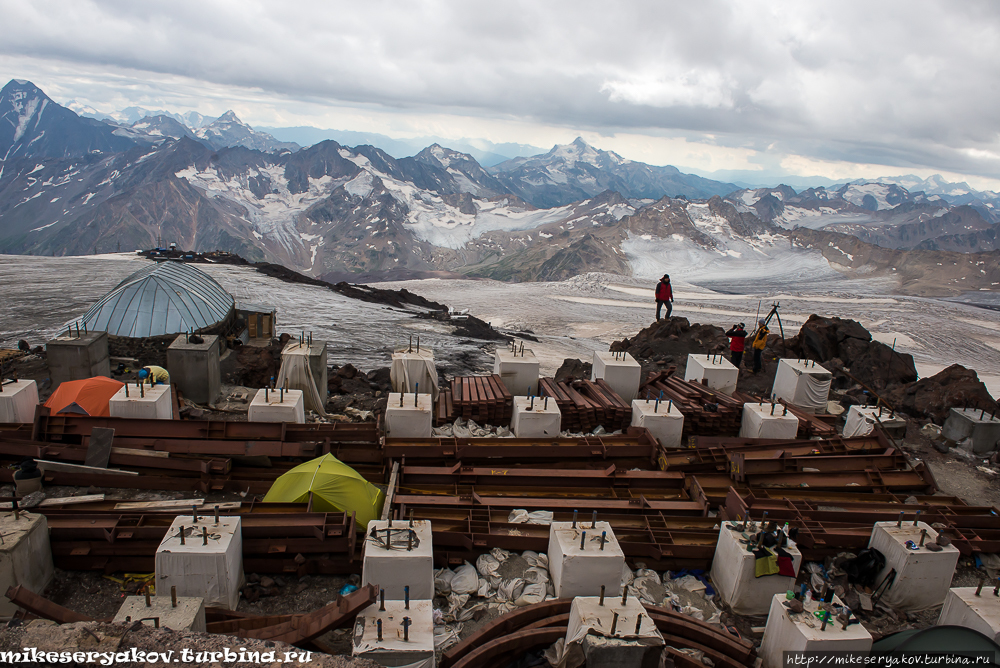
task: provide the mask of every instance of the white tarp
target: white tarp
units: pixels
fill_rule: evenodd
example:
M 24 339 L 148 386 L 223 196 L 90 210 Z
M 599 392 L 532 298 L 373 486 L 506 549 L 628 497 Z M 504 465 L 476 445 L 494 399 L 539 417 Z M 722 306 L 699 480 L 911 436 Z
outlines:
M 391 386 L 394 392 L 412 393 L 418 391 L 418 383 L 420 393 L 432 395 L 432 399 L 436 402 L 439 394 L 438 377 L 432 349 L 423 348 L 419 351 L 408 348 L 403 348 L 393 352 L 390 373 Z
M 244 577 L 241 525 L 241 517 L 220 517 L 217 525 L 211 516 L 199 516 L 199 523 L 193 523 L 190 514 L 175 519 L 155 554 L 155 584 L 157 596 L 171 596 L 171 586 L 176 586 L 178 596 L 203 598 L 207 607 L 220 607 L 230 610 L 236 610 Z M 207 531 L 207 545 L 203 545 L 202 530 L 203 526 Z M 185 543 L 181 545 L 179 531 L 184 529 Z
M 580 646 L 585 638 L 589 635 L 626 640 L 636 645 L 661 646 L 665 643 L 654 622 L 638 599 L 630 596 L 622 606 L 620 598 L 606 597 L 602 607 L 599 597 L 575 597 L 572 603 L 565 641 L 558 651 L 558 665 L 562 668 L 574 668 L 583 664 L 584 656 Z M 641 621 L 636 633 L 636 624 L 641 615 Z M 614 618 L 616 612 L 618 616 L 616 623 Z M 611 632 L 615 623 L 615 633 Z
M 730 523 L 726 522 L 721 528 L 711 570 L 711 581 L 723 600 L 729 605 L 734 613 L 741 615 L 767 615 L 772 595 L 794 588 L 796 578 L 792 576 L 772 575 L 756 577 L 756 560 L 754 554 L 746 550 L 746 544 L 740 542 L 743 533 L 728 528 Z M 791 555 L 794 572 L 798 573 L 802 560 L 802 555 L 795 545 L 790 543 L 784 549 Z
M 984 595 L 976 596 L 976 587 L 963 587 L 959 588 L 951 588 L 946 596 L 945 601 L 936 625 L 949 625 L 966 627 L 978 631 L 994 641 L 1000 641 L 1000 599 L 991 595 Z
M 856 405 L 852 405 L 849 410 L 846 418 L 843 433 L 843 437 L 853 437 L 866 436 L 874 432 L 875 420 L 871 415 L 870 410 Z
M 809 413 L 818 413 L 826 410 L 832 378 L 832 374 L 822 367 L 808 360 L 780 359 L 772 390 L 772 395 Z
M 282 355 L 282 363 L 276 381 L 276 387 L 303 391 L 303 398 L 305 409 L 313 411 L 321 416 L 326 416 L 325 403 L 322 399 L 309 366 L 309 358 L 305 355 Z

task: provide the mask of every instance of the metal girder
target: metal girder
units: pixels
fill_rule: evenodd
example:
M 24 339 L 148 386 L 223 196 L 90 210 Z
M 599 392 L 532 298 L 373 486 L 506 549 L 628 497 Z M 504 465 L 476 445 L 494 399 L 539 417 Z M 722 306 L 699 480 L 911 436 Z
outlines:
M 5 596 L 17 606 L 41 618 L 51 620 L 61 624 L 79 622 L 97 621 L 92 618 L 75 612 L 57 604 L 31 591 L 22 585 L 17 585 L 8 589 Z
M 287 643 L 295 645 L 312 640 L 332 629 L 338 628 L 354 620 L 358 613 L 376 601 L 378 593 L 377 585 L 368 584 L 345 596 L 339 596 L 338 600 L 310 613 L 294 616 L 290 619 L 273 625 L 247 629 L 240 629 L 235 635 L 239 636 Z
M 523 468 L 499 466 L 489 467 L 464 466 L 459 463 L 450 467 L 403 466 L 399 478 L 401 486 L 445 484 L 473 485 L 477 484 L 538 486 L 544 488 L 572 486 L 657 487 L 683 489 L 685 478 L 683 473 L 656 471 L 633 471 L 617 469 L 614 465 L 600 469 L 540 468 Z
M 758 482 L 761 476 L 772 474 L 801 473 L 808 469 L 824 473 L 852 473 L 869 470 L 894 471 L 904 469 L 907 464 L 905 456 L 890 448 L 881 454 L 850 455 L 846 454 L 830 455 L 811 455 L 795 456 L 785 452 L 769 453 L 756 453 L 732 452 L 728 453 L 730 475 L 737 481 L 745 482 L 751 477 L 751 484 Z
M 562 460 L 581 459 L 635 458 L 654 461 L 661 447 L 646 429 L 629 428 L 627 435 L 617 436 L 604 435 L 599 437 L 539 439 L 497 438 L 467 438 L 384 439 L 383 454 L 386 458 L 397 458 L 406 457 L 408 461 L 427 459 L 435 461 L 458 459 L 470 461 L 498 458 L 506 458 L 512 461 L 543 459 Z
M 647 510 L 655 510 L 672 515 L 687 516 L 704 516 L 707 511 L 705 504 L 697 501 L 651 499 L 644 496 L 627 498 L 550 498 L 534 498 L 503 496 L 452 495 L 401 494 L 397 493 L 392 501 L 401 508 L 415 507 L 423 505 L 433 505 L 437 507 L 459 507 L 482 506 L 488 509 L 506 509 L 523 508 L 529 510 L 571 511 L 575 509 L 588 516 L 592 511 L 622 513 L 641 513 Z M 404 510 L 401 515 L 407 516 Z

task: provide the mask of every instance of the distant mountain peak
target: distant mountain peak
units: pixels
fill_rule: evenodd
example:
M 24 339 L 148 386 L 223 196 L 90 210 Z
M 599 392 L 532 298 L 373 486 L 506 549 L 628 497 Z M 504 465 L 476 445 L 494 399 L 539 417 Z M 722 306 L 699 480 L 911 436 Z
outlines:
M 246 125 L 237 116 L 233 110 L 228 110 L 218 118 L 215 122 L 220 123 L 236 123 L 242 125 Z

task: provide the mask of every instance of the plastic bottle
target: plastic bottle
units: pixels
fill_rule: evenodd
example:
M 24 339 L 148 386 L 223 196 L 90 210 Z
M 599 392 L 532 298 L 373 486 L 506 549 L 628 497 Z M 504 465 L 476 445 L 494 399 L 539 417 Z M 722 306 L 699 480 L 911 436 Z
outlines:
M 808 603 L 812 602 L 813 598 L 813 596 L 811 590 L 807 590 L 804 597 L 804 603 Z

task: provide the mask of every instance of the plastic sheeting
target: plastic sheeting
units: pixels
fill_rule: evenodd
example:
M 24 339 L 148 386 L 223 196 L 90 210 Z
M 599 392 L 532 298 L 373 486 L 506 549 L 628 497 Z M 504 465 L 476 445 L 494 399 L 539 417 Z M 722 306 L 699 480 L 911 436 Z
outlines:
M 948 625 L 970 628 L 981 633 L 996 642 L 1000 642 L 1000 598 L 987 595 L 975 596 L 976 587 L 951 588 L 947 595 L 937 622 L 937 626 Z
M 404 348 L 394 352 L 390 369 L 390 378 L 393 392 L 412 393 L 418 391 L 417 385 L 419 384 L 419 392 L 432 395 L 432 400 L 437 401 L 439 393 L 438 382 L 438 377 L 432 350 L 423 348 L 419 352 L 415 349 Z
M 728 521 L 721 527 L 711 571 L 711 580 L 721 597 L 732 609 L 734 613 L 742 615 L 762 615 L 767 613 L 771 597 L 777 593 L 782 593 L 794 588 L 795 577 L 776 575 L 755 577 L 755 558 L 753 553 L 747 551 L 745 544 L 739 541 L 743 537 L 740 531 L 731 530 Z M 802 562 L 802 554 L 792 543 L 784 549 L 791 555 L 794 569 L 797 574 Z
M 529 512 L 524 509 L 515 509 L 510 512 L 508 519 L 508 523 L 518 524 L 527 523 L 525 524 L 548 525 L 552 523 L 554 515 L 553 511 L 535 511 Z
M 158 596 L 170 596 L 171 586 L 176 586 L 178 596 L 203 598 L 206 606 L 235 610 L 238 604 L 240 591 L 244 577 L 243 571 L 241 521 L 240 517 L 221 517 L 218 525 L 209 517 L 200 518 L 199 525 L 192 525 L 190 515 L 177 518 L 168 530 L 155 555 L 155 585 Z M 201 535 L 203 526 L 208 530 L 208 546 L 202 545 Z M 185 544 L 181 545 L 179 532 L 182 528 L 185 532 Z
M 821 366 L 815 365 L 807 360 L 780 359 L 771 394 L 809 413 L 818 413 L 826 410 L 832 378 L 832 374 Z
M 325 403 L 318 389 L 309 365 L 309 358 L 304 355 L 283 355 L 280 369 L 276 381 L 276 387 L 283 387 L 287 389 L 294 389 L 302 391 L 305 408 L 325 417 Z
M 566 636 L 562 643 L 557 643 L 551 650 L 549 661 L 559 668 L 575 668 L 584 664 L 585 658 L 581 645 L 588 636 L 596 636 L 626 642 L 630 645 L 656 647 L 664 645 L 663 637 L 641 603 L 635 598 L 629 597 L 623 606 L 619 600 L 606 599 L 604 606 L 599 605 L 599 597 L 577 597 L 572 601 Z M 617 612 L 617 623 L 614 634 L 610 633 L 613 623 Z M 637 633 L 636 626 L 638 620 L 640 625 Z
M 779 404 L 758 404 L 746 403 L 743 408 L 741 428 L 739 435 L 744 438 L 761 438 L 792 439 L 796 438 L 798 430 L 798 418 Z

